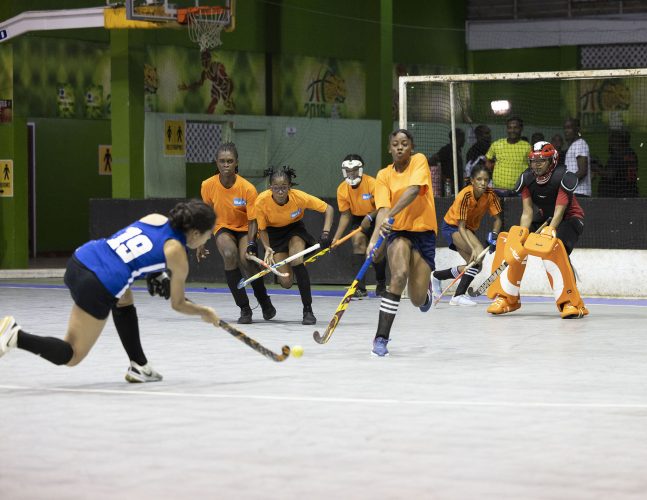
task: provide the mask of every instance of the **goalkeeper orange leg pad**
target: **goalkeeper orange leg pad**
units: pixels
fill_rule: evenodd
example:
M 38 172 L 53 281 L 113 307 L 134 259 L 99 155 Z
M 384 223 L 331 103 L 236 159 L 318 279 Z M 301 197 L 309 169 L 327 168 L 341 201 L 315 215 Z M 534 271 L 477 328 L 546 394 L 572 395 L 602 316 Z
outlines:
M 534 245 L 539 242 L 532 242 L 533 238 L 529 238 L 525 245 L 529 254 L 541 257 L 555 298 L 556 304 L 562 318 L 567 319 L 576 319 L 581 318 L 589 313 L 582 300 L 576 285 L 575 276 L 563 243 L 558 238 L 554 238 L 546 245 L 546 241 L 542 241 L 543 245 Z
M 520 308 L 519 295 L 519 288 L 525 269 L 527 258 L 527 252 L 523 245 L 528 235 L 528 229 L 517 226 L 513 226 L 508 233 L 500 233 L 493 264 L 493 271 L 499 266 L 504 259 L 509 265 L 489 288 L 487 294 L 489 298 L 495 299 L 493 303 L 488 307 L 487 312 L 494 314 L 503 314 Z M 505 237 L 505 245 L 501 244 L 502 237 Z

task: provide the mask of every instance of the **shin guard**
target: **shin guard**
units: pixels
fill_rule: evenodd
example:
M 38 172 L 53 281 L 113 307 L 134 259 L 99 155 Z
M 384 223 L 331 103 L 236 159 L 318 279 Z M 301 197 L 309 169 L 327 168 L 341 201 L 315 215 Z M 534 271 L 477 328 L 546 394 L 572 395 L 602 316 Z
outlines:
M 577 288 L 574 273 L 572 268 L 565 248 L 561 240 L 555 237 L 549 238 L 542 234 L 532 234 L 528 239 L 524 245 L 530 255 L 534 255 L 541 258 L 551 286 L 558 310 L 562 313 L 565 306 L 569 303 L 584 314 L 585 307 Z
M 524 247 L 524 243 L 527 238 L 529 233 L 528 229 L 520 226 L 513 226 L 508 233 L 500 233 L 497 242 L 495 255 L 492 266 L 492 273 L 496 270 L 504 260 L 508 263 L 508 267 L 503 271 L 499 277 L 489 288 L 487 292 L 487 297 L 494 299 L 497 295 L 503 296 L 514 301 L 518 300 L 520 284 L 524 273 L 527 261 L 527 251 Z

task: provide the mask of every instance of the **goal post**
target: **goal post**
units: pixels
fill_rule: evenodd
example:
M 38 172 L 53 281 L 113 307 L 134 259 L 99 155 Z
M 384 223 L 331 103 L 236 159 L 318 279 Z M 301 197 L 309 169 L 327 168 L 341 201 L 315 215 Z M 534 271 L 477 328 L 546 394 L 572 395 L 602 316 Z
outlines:
M 588 183 L 592 196 L 611 197 L 636 197 L 647 193 L 647 144 L 643 149 L 643 138 L 647 136 L 647 69 L 604 70 L 405 76 L 399 78 L 399 127 L 411 130 L 415 140 L 417 152 L 422 152 L 432 159 L 444 145 L 451 143 L 451 164 L 454 193 L 462 188 L 465 176 L 466 154 L 476 140 L 475 127 L 482 125 L 490 129 L 492 141 L 506 137 L 506 121 L 513 117 L 522 118 L 524 127 L 521 134 L 530 142 L 533 136 L 549 141 L 564 137 L 566 119 L 573 118 L 580 122 L 581 136 L 589 145 L 591 162 Z M 466 136 L 462 151 L 458 147 L 457 131 Z M 562 157 L 567 152 L 567 140 L 561 148 Z M 640 171 L 646 172 L 640 183 Z

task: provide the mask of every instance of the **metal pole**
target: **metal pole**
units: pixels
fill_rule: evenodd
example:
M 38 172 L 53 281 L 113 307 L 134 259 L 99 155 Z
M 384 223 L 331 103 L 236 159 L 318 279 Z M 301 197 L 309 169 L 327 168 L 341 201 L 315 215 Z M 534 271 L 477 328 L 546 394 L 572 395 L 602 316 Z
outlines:
M 450 100 L 450 113 L 451 133 L 453 169 L 454 173 L 454 194 L 458 193 L 458 173 L 457 154 L 455 113 L 454 100 L 454 82 L 450 82 L 449 88 Z M 444 187 L 444 180 L 443 185 Z

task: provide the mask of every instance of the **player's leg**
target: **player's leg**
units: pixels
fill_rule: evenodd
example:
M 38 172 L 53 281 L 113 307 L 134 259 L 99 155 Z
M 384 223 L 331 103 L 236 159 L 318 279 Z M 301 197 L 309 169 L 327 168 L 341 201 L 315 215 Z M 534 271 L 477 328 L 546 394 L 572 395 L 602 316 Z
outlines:
M 539 256 L 545 268 L 561 317 L 565 319 L 581 318 L 590 312 L 585 306 L 577 288 L 575 276 L 564 243 L 558 237 L 550 238 L 544 234 L 536 234 L 532 233 L 528 238 L 524 246 L 529 254 Z M 578 234 L 574 234 L 574 230 L 565 229 L 562 233 L 572 246 L 577 240 Z M 560 226 L 564 225 L 566 220 Z
M 451 266 L 453 267 L 434 271 L 431 276 L 432 294 L 432 300 L 436 300 L 442 294 L 442 280 L 453 280 L 459 275 L 462 270 L 461 266 Z M 441 227 L 441 232 L 444 238 L 448 243 L 448 249 L 461 253 L 456 245 L 457 241 L 461 247 L 466 246 L 458 230 L 457 226 L 450 225 L 443 220 Z M 455 235 L 457 239 L 453 239 Z
M 263 316 L 265 320 L 272 319 L 276 314 L 276 310 L 273 305 L 269 296 L 263 279 L 256 279 L 251 284 L 253 292 L 261 307 Z M 238 245 L 239 259 L 241 267 L 248 277 L 256 273 L 253 268 L 252 263 L 246 258 L 248 238 L 246 234 L 238 239 Z
M 435 268 L 435 252 L 436 240 L 435 233 L 431 231 L 423 232 L 408 233 L 412 243 L 412 250 L 410 258 L 408 281 L 408 292 L 412 303 L 420 308 L 421 312 L 428 312 L 432 304 L 431 275 Z
M 364 233 L 360 231 L 360 232 L 354 235 L 351 239 L 353 251 L 352 258 L 352 266 L 356 273 L 362 266 L 366 259 L 366 250 L 368 242 L 368 239 Z M 360 299 L 367 296 L 365 280 L 366 273 L 358 283 L 354 297 Z
M 459 282 L 455 292 L 454 296 L 450 301 L 450 305 L 459 306 L 475 306 L 478 304 L 468 297 L 466 293 L 469 286 L 481 269 L 480 263 L 466 270 Z M 453 236 L 455 244 L 464 260 L 469 263 L 472 256 L 472 248 L 476 248 L 479 254 L 483 251 L 483 247 L 479 240 L 471 230 L 466 231 L 469 242 L 465 241 L 457 231 Z M 461 266 L 461 273 L 466 266 Z
M 249 300 L 245 289 L 239 289 L 238 284 L 243 278 L 239 265 L 239 261 L 238 244 L 236 236 L 225 230 L 220 230 L 216 236 L 216 246 L 223 259 L 226 279 L 228 286 L 236 304 L 240 308 L 241 312 L 238 324 L 248 324 L 252 323 L 252 312 L 249 304 Z
M 130 364 L 125 379 L 132 383 L 161 381 L 164 378 L 150 365 L 149 365 L 141 344 L 137 313 L 132 292 L 129 288 L 120 299 L 116 305 L 112 307 L 112 313 L 113 321 L 123 347 L 129 358 Z
M 523 246 L 528 236 L 528 229 L 520 226 L 513 226 L 508 233 L 503 232 L 499 234 L 492 266 L 492 273 L 505 260 L 509 265 L 488 289 L 487 296 L 495 300 L 486 311 L 492 314 L 504 314 L 520 308 L 519 291 L 521 280 L 525 271 L 527 260 L 527 251 Z
M 303 306 L 303 317 L 302 324 L 307 325 L 311 325 L 316 324 L 316 318 L 313 313 L 312 306 L 311 284 L 308 271 L 303 262 L 303 256 L 291 262 L 291 267 L 296 280 Z M 306 248 L 306 242 L 299 236 L 292 236 L 289 241 L 289 255 L 293 255 L 302 251 Z
M 380 357 L 389 356 L 387 345 L 389 341 L 391 328 L 399 307 L 402 293 L 409 277 L 409 267 L 411 252 L 411 241 L 404 237 L 398 237 L 394 235 L 390 238 L 387 253 L 391 273 L 388 291 L 385 292 L 381 299 L 377 329 L 373 343 L 372 354 Z

